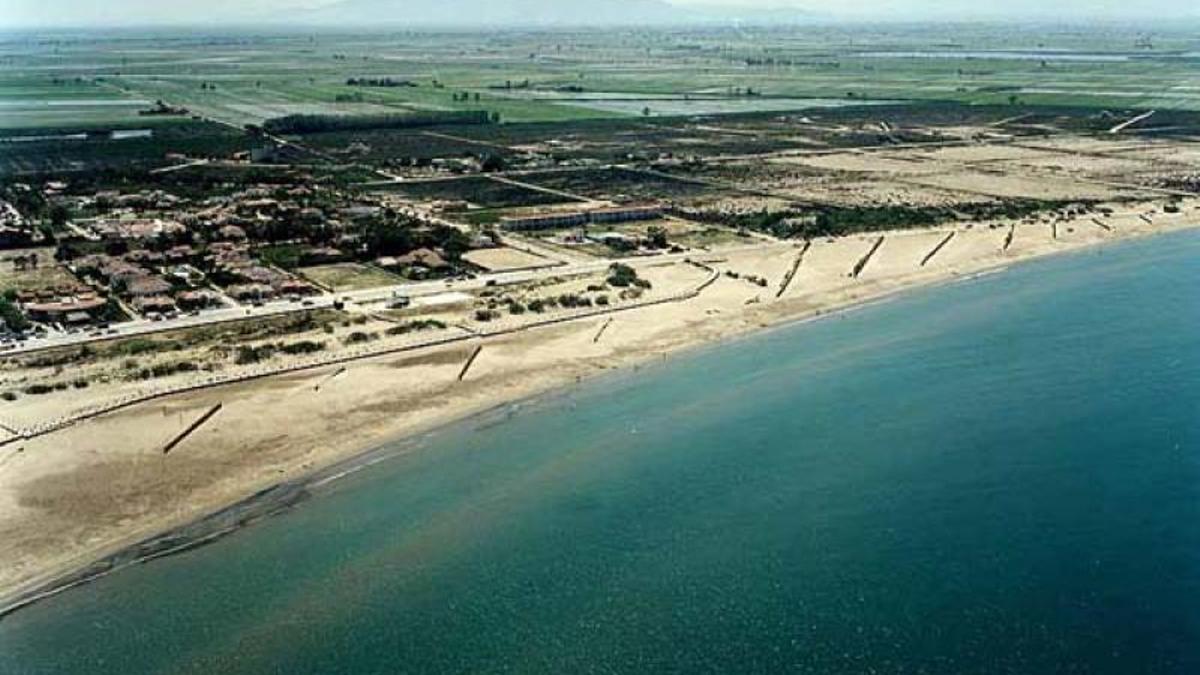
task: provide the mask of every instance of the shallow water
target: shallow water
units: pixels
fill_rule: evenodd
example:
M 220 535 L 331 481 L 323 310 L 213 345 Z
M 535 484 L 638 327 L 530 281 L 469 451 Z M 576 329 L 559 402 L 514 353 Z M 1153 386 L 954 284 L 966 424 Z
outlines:
M 1004 273 L 917 293 L 822 321 L 793 326 L 582 386 L 565 394 L 453 427 L 415 443 L 419 448 L 334 483 L 301 508 L 191 553 L 130 569 L 14 614 L 0 623 L 1 673 L 919 672 L 936 673 L 1200 673 L 1200 234 L 1185 232 L 1018 266 Z
M 1075 61 L 1103 63 L 1108 62 L 1123 62 L 1131 60 L 1130 55 L 1113 53 L 1096 53 L 1061 51 L 1007 51 L 1003 50 L 987 51 L 955 50 L 924 50 L 920 51 L 876 51 L 860 53 L 856 56 L 868 58 L 912 58 L 949 59 L 1008 60 L 1059 61 Z

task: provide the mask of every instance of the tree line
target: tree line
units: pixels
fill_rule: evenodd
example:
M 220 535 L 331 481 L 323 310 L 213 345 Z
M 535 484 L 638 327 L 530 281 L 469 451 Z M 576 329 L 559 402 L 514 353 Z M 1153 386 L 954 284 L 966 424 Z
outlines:
M 478 125 L 492 123 L 496 118 L 486 110 L 472 111 L 435 111 L 419 113 L 376 115 L 290 115 L 267 120 L 262 126 L 265 131 L 275 134 L 305 134 L 327 132 L 409 128 L 445 125 Z

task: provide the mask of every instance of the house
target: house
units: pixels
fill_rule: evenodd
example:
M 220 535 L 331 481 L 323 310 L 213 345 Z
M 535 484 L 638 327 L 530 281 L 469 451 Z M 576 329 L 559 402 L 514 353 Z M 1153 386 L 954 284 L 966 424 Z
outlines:
M 25 227 L 26 221 L 15 207 L 7 201 L 0 200 L 0 227 L 11 228 L 19 230 Z
M 478 234 L 471 237 L 470 242 L 470 247 L 473 249 L 483 249 L 494 248 L 498 246 L 497 240 L 487 234 Z
M 294 296 L 300 296 L 313 294 L 315 292 L 313 287 L 308 284 L 296 279 L 286 279 L 277 285 L 276 289 L 281 295 Z
M 300 263 L 303 265 L 314 265 L 335 263 L 344 261 L 348 258 L 340 249 L 332 247 L 311 247 L 303 251 L 300 256 Z
M 176 307 L 175 303 L 170 297 L 159 295 L 160 296 L 138 297 L 133 299 L 130 303 L 135 310 L 144 315 L 155 313 L 161 314 L 175 311 Z
M 642 205 L 633 205 L 596 209 L 588 213 L 590 222 L 600 224 L 652 220 L 663 217 L 663 207 L 652 204 L 644 204 Z
M 173 266 L 165 272 L 166 276 L 190 285 L 198 285 L 204 282 L 205 277 L 204 273 L 191 265 L 187 264 Z
M 174 263 L 179 263 L 189 261 L 196 256 L 196 251 L 192 246 L 186 245 L 180 245 L 169 248 L 164 254 L 164 257 L 167 262 Z
M 229 295 L 240 302 L 248 302 L 258 301 L 274 297 L 275 293 L 274 289 L 269 286 L 261 284 L 240 284 L 229 287 L 226 291 Z
M 587 214 L 580 212 L 559 212 L 555 213 L 504 217 L 500 219 L 500 226 L 504 229 L 515 231 L 526 231 L 574 227 L 583 225 L 588 222 Z
M 275 269 L 253 264 L 233 267 L 230 271 L 234 274 L 247 282 L 273 286 L 277 285 L 288 278 L 287 275 Z
M 318 225 L 325 222 L 325 214 L 321 209 L 313 207 L 307 207 L 301 209 L 295 218 L 302 223 L 312 225 Z
M 146 240 L 183 234 L 187 231 L 185 226 L 179 222 L 155 218 L 98 219 L 92 223 L 91 228 L 96 234 L 111 240 Z
M 130 262 L 146 265 L 156 265 L 161 264 L 166 257 L 161 253 L 145 249 L 138 249 L 130 252 L 124 258 Z
M 420 248 L 401 256 L 380 258 L 375 261 L 377 265 L 387 268 L 422 268 L 428 270 L 438 270 L 448 268 L 449 264 L 438 252 L 428 248 Z
M 587 235 L 588 239 L 608 246 L 618 250 L 628 250 L 637 249 L 639 242 L 638 238 L 619 232 L 602 232 Z
M 663 207 L 653 204 L 642 204 L 602 208 L 581 212 L 560 212 L 500 218 L 500 225 L 503 229 L 518 231 L 557 229 L 580 226 L 590 223 L 603 224 L 657 219 L 663 216 Z
M 126 282 L 125 289 L 125 294 L 133 298 L 148 298 L 154 296 L 166 295 L 170 293 L 173 287 L 170 283 L 159 277 L 153 277 L 148 275 L 132 279 Z
M 382 213 L 381 207 L 369 205 L 358 205 L 344 208 L 340 210 L 339 215 L 343 218 L 352 222 L 361 222 L 369 220 L 376 217 Z
M 200 309 L 214 305 L 219 304 L 219 300 L 214 292 L 203 290 L 197 290 L 193 291 L 185 291 L 176 296 L 176 302 L 181 309 L 188 310 Z
M 25 311 L 34 321 L 53 322 L 64 322 L 69 315 L 75 314 L 82 313 L 90 318 L 101 311 L 106 305 L 106 300 L 100 298 L 94 294 L 87 294 L 78 296 L 61 298 L 54 301 L 31 303 L 24 306 Z
M 67 313 L 61 322 L 67 325 L 79 325 L 88 323 L 92 320 L 92 316 L 87 311 L 73 311 Z
M 149 273 L 144 269 L 120 260 L 113 260 L 100 270 L 102 277 L 108 280 L 110 285 L 126 285 L 139 279 L 145 278 L 149 278 Z
M 225 225 L 219 229 L 217 233 L 221 240 L 230 241 L 244 241 L 248 238 L 246 232 L 243 228 L 236 225 Z

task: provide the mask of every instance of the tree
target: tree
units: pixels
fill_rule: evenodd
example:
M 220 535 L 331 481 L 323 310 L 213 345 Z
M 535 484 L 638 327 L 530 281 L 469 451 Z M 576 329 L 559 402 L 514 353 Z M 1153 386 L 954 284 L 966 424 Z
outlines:
M 15 332 L 21 332 L 27 330 L 31 325 L 19 308 L 6 295 L 0 298 L 0 317 L 8 329 Z
M 497 153 L 486 153 L 481 160 L 481 171 L 486 172 L 491 172 L 502 171 L 506 168 L 507 164 L 503 156 Z
M 615 263 L 610 266 L 609 271 L 608 283 L 613 286 L 618 287 L 627 287 L 633 284 L 638 277 L 636 270 L 629 266 L 621 263 Z
M 663 249 L 668 247 L 669 245 L 666 229 L 660 226 L 650 226 L 647 231 L 648 247 L 656 249 Z
M 364 237 L 368 253 L 373 257 L 399 255 L 411 250 L 415 247 L 415 239 L 409 225 L 391 221 L 378 220 L 373 222 L 367 226 Z
M 50 208 L 49 215 L 49 219 L 52 226 L 57 229 L 63 228 L 69 219 L 70 214 L 67 208 L 61 204 L 55 204 Z

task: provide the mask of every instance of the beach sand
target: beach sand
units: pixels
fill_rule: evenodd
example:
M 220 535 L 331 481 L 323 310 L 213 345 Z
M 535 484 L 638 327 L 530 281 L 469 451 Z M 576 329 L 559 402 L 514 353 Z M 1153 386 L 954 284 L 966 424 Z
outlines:
M 325 367 L 170 396 L 97 417 L 53 433 L 0 447 L 0 609 L 25 593 L 143 539 L 193 521 L 281 482 L 298 479 L 398 438 L 418 434 L 508 402 L 554 390 L 597 373 L 661 359 L 671 353 L 886 296 L 905 289 L 952 280 L 1028 259 L 1124 238 L 1199 225 L 1196 202 L 1185 202 L 1182 214 L 1156 214 L 1150 226 L 1128 207 L 1108 219 L 1111 231 L 1077 221 L 1056 240 L 1047 224 L 1018 224 L 1009 251 L 1000 250 L 1011 223 L 858 236 L 813 242 L 785 293 L 775 297 L 803 245 L 782 245 L 707 255 L 722 276 L 695 298 L 616 313 L 598 341 L 596 337 L 608 317 L 598 316 L 504 335 L 349 362 L 344 369 Z M 702 283 L 709 273 L 691 264 L 647 267 L 642 274 L 663 288 L 684 288 Z M 168 455 L 162 454 L 165 443 L 218 402 L 222 411 Z M 886 240 L 856 280 L 850 273 L 881 235 Z M 923 267 L 920 260 L 953 229 L 956 235 Z M 484 347 L 463 380 L 456 379 L 476 345 Z M 748 274 L 767 279 L 765 288 L 745 279 Z

